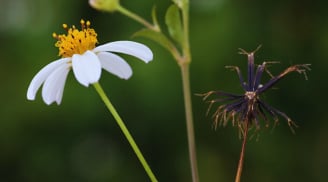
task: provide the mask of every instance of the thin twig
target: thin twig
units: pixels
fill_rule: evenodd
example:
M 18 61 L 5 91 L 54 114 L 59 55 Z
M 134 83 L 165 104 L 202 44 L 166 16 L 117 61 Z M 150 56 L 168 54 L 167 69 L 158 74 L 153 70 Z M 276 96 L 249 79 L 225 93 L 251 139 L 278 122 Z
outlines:
M 240 182 L 241 177 L 243 168 L 244 157 L 246 144 L 247 139 L 249 122 L 249 117 L 246 121 L 246 125 L 243 132 L 243 138 L 244 136 L 243 140 L 242 147 L 240 155 L 239 164 L 238 162 L 238 167 L 236 175 L 235 182 Z

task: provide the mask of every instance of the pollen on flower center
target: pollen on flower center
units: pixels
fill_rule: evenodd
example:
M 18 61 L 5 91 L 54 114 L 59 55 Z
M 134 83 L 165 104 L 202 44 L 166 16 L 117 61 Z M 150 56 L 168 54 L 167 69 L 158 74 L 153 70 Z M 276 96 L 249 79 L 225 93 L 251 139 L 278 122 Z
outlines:
M 254 99 L 257 95 L 256 96 L 256 92 L 248 91 L 245 93 L 246 98 L 248 98 L 250 100 Z
M 59 56 L 66 57 L 72 57 L 74 53 L 75 54 L 82 54 L 88 50 L 91 50 L 95 48 L 95 46 L 98 42 L 97 38 L 97 34 L 94 29 L 90 28 L 90 21 L 86 21 L 86 23 L 83 19 L 80 21 L 81 25 L 81 30 L 79 30 L 73 25 L 72 27 L 68 28 L 67 24 L 63 24 L 63 28 L 67 31 L 67 34 L 64 34 L 58 35 L 55 33 L 53 33 L 53 37 L 58 40 L 55 45 L 59 50 Z

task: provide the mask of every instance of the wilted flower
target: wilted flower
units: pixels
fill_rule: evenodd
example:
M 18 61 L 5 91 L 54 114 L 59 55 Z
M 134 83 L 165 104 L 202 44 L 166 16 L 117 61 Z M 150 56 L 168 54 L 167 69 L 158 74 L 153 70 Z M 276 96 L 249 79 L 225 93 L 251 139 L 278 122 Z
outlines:
M 94 29 L 90 28 L 90 22 L 88 21 L 81 20 L 81 30 L 78 30 L 74 25 L 70 28 L 65 24 L 63 24 L 63 28 L 67 30 L 67 34 L 58 35 L 54 33 L 52 36 L 58 40 L 55 46 L 59 48 L 59 54 L 62 58 L 52 62 L 44 67 L 35 75 L 30 84 L 27 93 L 27 98 L 30 100 L 34 100 L 37 92 L 43 83 L 42 95 L 44 102 L 49 105 L 54 102 L 60 104 L 61 102 L 65 83 L 68 73 L 72 69 L 76 79 L 81 84 L 87 87 L 90 84 L 96 83 L 100 78 L 102 68 L 111 73 L 123 79 L 128 79 L 132 74 L 132 70 L 125 60 L 112 52 L 127 54 L 138 58 L 147 63 L 152 60 L 153 54 L 149 48 L 142 44 L 130 41 L 117 41 L 104 44 L 97 47 L 95 46 L 98 42 L 96 33 Z
M 234 125 L 237 124 L 243 133 L 250 126 L 255 125 L 258 130 L 260 127 L 260 121 L 261 119 L 265 121 L 267 126 L 269 126 L 269 115 L 273 118 L 274 122 L 278 124 L 278 116 L 280 116 L 287 120 L 288 124 L 293 131 L 293 127 L 297 125 L 284 113 L 278 110 L 261 100 L 260 95 L 274 86 L 281 79 L 291 72 L 297 72 L 306 75 L 306 70 L 310 70 L 309 64 L 302 64 L 290 66 L 282 72 L 276 76 L 273 76 L 267 69 L 267 65 L 276 62 L 264 62 L 260 65 L 258 65 L 255 72 L 254 53 L 261 47 L 259 47 L 254 51 L 249 53 L 242 49 L 241 48 L 239 53 L 247 55 L 248 59 L 248 75 L 247 82 L 245 82 L 238 66 L 226 66 L 229 68 L 237 72 L 241 85 L 245 93 L 241 95 L 219 91 L 211 91 L 200 96 L 204 96 L 204 101 L 213 94 L 217 95 L 219 97 L 208 101 L 210 104 L 208 111 L 208 113 L 213 103 L 226 103 L 218 107 L 213 115 L 216 127 L 218 123 L 225 126 L 230 119 Z M 261 84 L 262 75 L 265 70 L 272 78 L 265 84 Z

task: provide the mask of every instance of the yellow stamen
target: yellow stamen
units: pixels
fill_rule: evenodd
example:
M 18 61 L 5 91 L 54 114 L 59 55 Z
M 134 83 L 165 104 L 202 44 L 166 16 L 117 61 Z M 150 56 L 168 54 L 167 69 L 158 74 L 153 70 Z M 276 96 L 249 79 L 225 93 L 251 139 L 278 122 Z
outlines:
M 67 25 L 68 24 L 63 24 L 63 28 L 67 31 L 67 34 L 64 34 L 58 35 L 55 33 L 52 34 L 53 37 L 58 40 L 55 45 L 59 50 L 59 56 L 66 57 L 72 57 L 74 53 L 75 54 L 82 54 L 88 50 L 91 50 L 95 48 L 95 46 L 98 42 L 97 38 L 97 34 L 94 29 L 90 28 L 91 23 L 89 22 L 91 21 L 86 21 L 86 23 L 83 19 L 80 21 L 81 25 L 81 30 L 75 29 L 77 28 L 73 25 L 70 29 Z

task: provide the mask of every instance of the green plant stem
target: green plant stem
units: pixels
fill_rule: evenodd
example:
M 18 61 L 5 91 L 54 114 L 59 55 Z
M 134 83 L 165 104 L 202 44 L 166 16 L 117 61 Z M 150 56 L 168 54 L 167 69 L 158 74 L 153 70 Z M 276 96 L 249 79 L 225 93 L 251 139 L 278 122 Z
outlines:
M 191 167 L 192 179 L 193 182 L 198 182 L 199 180 L 196 152 L 195 137 L 194 132 L 192 107 L 190 86 L 189 71 L 189 65 L 191 61 L 191 57 L 189 41 L 189 0 L 184 0 L 181 9 L 182 9 L 183 23 L 184 35 L 184 39 L 182 47 L 182 57 L 175 48 L 171 50 L 171 52 L 176 60 L 181 69 L 183 89 L 185 109 L 186 121 L 187 132 L 188 144 L 189 155 Z M 118 11 L 136 21 L 140 23 L 149 29 L 157 32 L 161 32 L 160 28 L 149 23 L 145 20 L 139 16 L 120 6 L 119 5 Z
M 196 149 L 194 129 L 193 122 L 193 117 L 191 97 L 189 71 L 189 65 L 191 61 L 190 45 L 189 40 L 189 0 L 184 0 L 183 3 L 182 7 L 183 27 L 184 34 L 182 49 L 183 55 L 182 59 L 178 60 L 182 75 L 183 88 L 185 108 L 186 120 L 187 131 L 188 145 L 190 162 L 191 166 L 192 180 L 194 182 L 198 182 L 199 180 L 197 160 Z
M 192 109 L 191 94 L 190 89 L 189 68 L 189 64 L 185 64 L 180 66 L 181 68 L 183 87 L 184 98 L 185 110 L 186 120 L 187 134 L 188 142 L 189 156 L 191 167 L 192 177 L 192 181 L 194 182 L 198 182 L 199 180 L 197 163 L 196 150 L 195 139 L 193 121 Z
M 184 39 L 183 46 L 183 52 L 185 63 L 188 63 L 188 65 L 191 61 L 190 45 L 189 40 L 189 2 L 190 1 L 186 0 L 185 1 L 183 4 L 182 10 L 183 20 L 183 26 L 184 36 L 183 41 Z
M 118 6 L 117 9 L 118 11 L 127 16 L 143 25 L 149 29 L 154 30 L 152 31 L 160 32 L 160 30 L 158 26 L 155 26 L 150 23 L 138 15 L 121 6 Z
M 241 150 L 240 157 L 239 161 L 236 175 L 235 182 L 240 182 L 243 168 L 244 159 L 246 144 L 249 127 L 248 129 L 249 121 L 249 119 L 247 119 L 245 129 L 245 131 L 243 131 L 243 141 Z
M 157 180 L 151 169 L 144 158 L 141 152 L 130 133 L 125 125 L 123 121 L 112 104 L 99 83 L 94 83 L 93 85 L 103 101 L 108 109 L 111 113 L 115 119 L 117 123 L 121 129 L 123 133 L 127 139 L 129 143 L 133 149 L 139 160 L 143 166 L 145 170 L 152 182 L 157 182 Z

